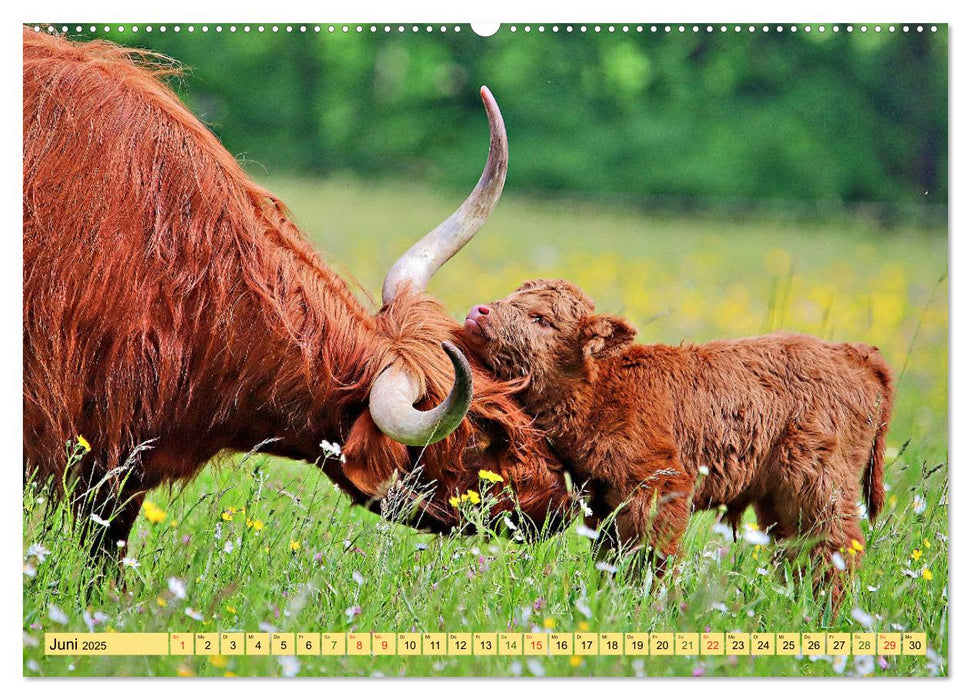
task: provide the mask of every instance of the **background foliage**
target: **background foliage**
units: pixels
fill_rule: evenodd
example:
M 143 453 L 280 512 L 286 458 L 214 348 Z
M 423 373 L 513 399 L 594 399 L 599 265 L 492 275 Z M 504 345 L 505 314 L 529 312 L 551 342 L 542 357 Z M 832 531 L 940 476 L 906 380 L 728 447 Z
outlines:
M 168 53 L 192 69 L 179 89 L 190 106 L 210 124 L 231 151 L 272 171 L 321 175 L 349 169 L 359 174 L 416 177 L 442 186 L 468 180 L 469 165 L 482 159 L 484 126 L 476 88 L 488 83 L 504 111 L 511 142 L 510 187 L 522 190 L 621 194 L 642 201 L 680 205 L 698 200 L 770 200 L 841 203 L 877 202 L 892 213 L 947 200 L 947 31 L 863 32 L 774 31 L 767 32 L 676 32 L 575 31 L 512 33 L 507 26 L 490 38 L 477 37 L 468 27 L 398 32 L 343 31 L 257 33 L 223 32 L 111 33 L 111 38 Z

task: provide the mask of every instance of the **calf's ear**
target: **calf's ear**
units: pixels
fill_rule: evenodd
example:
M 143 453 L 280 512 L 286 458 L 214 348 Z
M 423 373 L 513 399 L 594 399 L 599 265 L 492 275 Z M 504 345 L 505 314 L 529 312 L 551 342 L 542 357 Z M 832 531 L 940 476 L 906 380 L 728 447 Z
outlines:
M 596 315 L 584 318 L 581 322 L 580 334 L 584 357 L 602 358 L 617 354 L 632 343 L 637 332 L 635 328 L 621 318 L 607 315 Z

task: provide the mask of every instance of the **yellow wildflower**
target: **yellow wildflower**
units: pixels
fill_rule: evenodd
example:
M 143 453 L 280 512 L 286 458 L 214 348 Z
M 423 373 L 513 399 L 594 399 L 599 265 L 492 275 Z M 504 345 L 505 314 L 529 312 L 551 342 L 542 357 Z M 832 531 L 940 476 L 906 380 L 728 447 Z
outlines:
M 923 553 L 922 550 L 916 548 L 912 551 L 911 555 L 911 559 L 915 561 L 917 561 L 921 558 Z
M 589 623 L 584 620 L 582 620 L 578 623 L 578 627 L 580 631 L 584 632 L 589 631 L 590 628 Z
M 582 657 L 574 655 L 570 659 L 570 666 L 574 668 L 579 667 L 582 663 Z
M 930 548 L 931 544 L 928 539 L 925 538 L 923 541 L 924 547 L 929 548 Z
M 850 541 L 851 543 L 852 549 L 858 552 L 862 552 L 864 549 L 863 545 L 855 538 Z
M 232 510 L 226 510 L 222 512 L 221 516 L 223 520 L 228 521 L 232 521 L 233 519 L 233 515 L 231 511 Z
M 297 552 L 301 547 L 301 542 L 298 540 L 291 540 L 289 545 L 292 552 Z
M 546 617 L 543 622 L 543 626 L 548 629 L 552 629 L 554 627 L 555 621 L 554 619 L 550 617 Z
M 174 519 L 171 522 L 170 520 L 170 525 L 172 528 L 176 528 L 180 522 Z
M 227 671 L 223 674 L 224 676 L 225 677 L 236 677 L 236 674 L 231 671 Z
M 151 501 L 146 499 L 143 503 L 143 509 L 146 519 L 153 523 L 159 523 L 163 522 L 167 513 Z
M 177 675 L 181 677 L 191 677 L 195 676 L 194 672 L 189 668 L 185 666 L 181 665 L 177 668 Z
M 89 452 L 91 450 L 91 446 L 89 442 L 84 438 L 84 436 L 79 434 L 77 437 L 77 443 L 82 447 L 85 452 Z
M 227 657 L 220 655 L 213 655 L 208 657 L 210 664 L 217 668 L 225 668 L 227 664 Z
M 261 531 L 264 527 L 264 522 L 256 518 L 255 520 L 247 519 L 246 524 L 248 528 L 251 528 L 255 531 Z
M 236 614 L 237 610 L 235 606 L 231 605 L 226 605 L 225 608 L 228 614 Z
M 461 501 L 459 497 L 457 496 L 452 496 L 454 497 L 450 497 L 448 501 L 450 505 L 457 508 L 459 505 Z
M 921 575 L 923 579 L 929 581 L 933 580 L 933 574 L 929 569 L 925 568 L 924 568 Z
M 492 483 L 498 483 L 503 481 L 503 477 L 497 473 L 487 470 L 479 470 L 478 474 L 480 479 L 488 481 Z
M 469 490 L 466 495 L 469 501 L 473 504 L 477 504 L 481 502 L 479 494 L 475 491 Z
M 163 608 L 167 606 L 167 601 L 162 597 L 160 596 L 156 598 L 156 602 L 159 606 Z

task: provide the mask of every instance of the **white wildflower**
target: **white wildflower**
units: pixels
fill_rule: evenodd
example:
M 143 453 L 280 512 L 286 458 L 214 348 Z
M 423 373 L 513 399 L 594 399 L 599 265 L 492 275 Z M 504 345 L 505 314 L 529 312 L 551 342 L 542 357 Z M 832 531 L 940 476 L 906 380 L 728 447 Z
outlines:
M 734 538 L 734 534 L 732 529 L 723 522 L 719 521 L 712 525 L 712 531 L 717 534 L 721 535 L 725 540 L 731 542 Z
M 592 540 L 596 540 L 598 536 L 597 531 L 583 524 L 578 525 L 576 532 L 578 536 L 586 537 Z
M 504 516 L 503 521 L 507 528 L 513 531 L 519 530 L 517 526 L 508 516 Z
M 873 656 L 854 656 L 854 671 L 857 676 L 866 676 L 872 674 L 874 671 L 875 665 Z
M 864 627 L 869 629 L 873 627 L 874 620 L 872 615 L 857 607 L 852 609 L 851 613 L 851 617 Z
M 43 545 L 39 543 L 34 543 L 27 549 L 26 557 L 36 557 L 38 562 L 39 563 L 43 563 L 52 552 Z
M 122 559 L 122 565 L 133 569 L 136 569 L 141 565 L 137 558 L 131 557 L 126 557 Z
M 612 574 L 617 572 L 617 567 L 605 561 L 598 561 L 595 566 L 596 569 L 600 571 L 606 572 Z
M 927 501 L 922 495 L 918 494 L 914 496 L 913 503 L 913 510 L 914 514 L 919 515 L 925 512 L 927 505 Z
M 758 574 L 762 575 L 763 576 L 767 576 L 771 573 L 770 572 L 769 570 L 763 567 L 758 567 L 756 570 Z
M 704 465 L 698 467 L 698 471 L 699 475 L 704 476 L 708 476 L 710 473 L 710 469 L 706 466 L 702 466 Z
M 320 445 L 323 455 L 325 459 L 339 459 L 342 463 L 346 463 L 346 459 L 342 452 L 341 446 L 339 444 L 330 442 L 323 440 Z
M 36 575 L 37 572 L 35 567 L 29 563 L 25 563 L 23 566 L 23 572 L 25 576 L 32 578 Z
M 262 632 L 271 634 L 277 631 L 277 627 L 270 623 L 264 622 L 260 622 L 258 625 L 258 629 Z
M 182 600 L 186 598 L 187 593 L 185 583 L 181 579 L 174 577 L 167 578 L 168 589 L 176 599 Z
M 39 673 L 41 670 L 41 668 L 37 661 L 33 659 L 27 660 L 27 666 L 29 670 L 35 673 Z
M 184 613 L 189 617 L 195 620 L 199 621 L 203 621 L 204 617 L 200 612 L 196 611 L 190 607 L 186 607 Z
M 281 673 L 283 677 L 291 678 L 297 675 L 301 666 L 300 662 L 293 656 L 281 656 L 277 658 L 281 668 Z
M 718 611 L 722 613 L 728 613 L 728 608 L 724 603 L 720 602 L 714 602 L 710 605 L 710 609 Z
M 771 541 L 770 537 L 766 533 L 756 529 L 746 529 L 743 534 L 743 539 L 750 544 L 764 546 L 768 545 Z
M 82 618 L 90 633 L 94 633 L 96 626 L 105 622 L 109 619 L 108 617 L 104 612 L 98 611 L 92 614 L 85 610 L 82 614 Z
M 832 664 L 834 672 L 841 675 L 843 674 L 846 668 L 847 660 L 847 656 L 843 655 L 840 655 L 835 657 Z
M 582 614 L 588 619 L 592 618 L 592 611 L 586 601 L 581 599 L 576 602 L 576 607 L 578 611 Z
M 359 572 L 355 570 L 352 574 L 352 580 L 359 586 L 363 586 L 365 582 L 363 575 Z
M 545 675 L 545 670 L 543 665 L 537 658 L 532 658 L 527 661 L 527 667 L 534 676 L 541 677 Z
M 49 604 L 49 618 L 54 622 L 63 625 L 67 624 L 69 620 L 66 614 L 57 606 L 53 604 Z
M 357 605 L 352 605 L 345 609 L 345 614 L 347 618 L 348 623 L 352 622 L 357 615 L 362 611 L 361 607 Z
M 846 571 L 846 565 L 845 561 L 841 555 L 837 552 L 833 552 L 832 557 L 832 562 L 836 569 L 840 571 Z
M 39 644 L 36 638 L 30 635 L 25 631 L 23 631 L 23 645 L 27 647 L 35 647 Z
M 223 549 L 224 553 L 229 554 L 233 552 L 235 545 L 233 541 L 229 539 L 227 539 L 224 544 Z
M 579 497 L 578 500 L 580 506 L 583 513 L 586 517 L 593 517 L 593 512 L 583 497 Z
M 98 515 L 93 513 L 89 516 L 91 521 L 102 527 L 107 527 L 111 522 L 101 517 Z
M 522 664 L 518 661 L 513 661 L 510 666 L 510 674 L 517 677 L 522 675 Z

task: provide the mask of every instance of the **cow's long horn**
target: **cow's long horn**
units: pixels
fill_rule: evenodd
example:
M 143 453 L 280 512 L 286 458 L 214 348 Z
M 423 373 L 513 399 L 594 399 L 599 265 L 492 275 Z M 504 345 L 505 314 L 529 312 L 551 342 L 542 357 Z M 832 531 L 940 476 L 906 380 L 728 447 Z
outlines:
M 508 146 L 503 119 L 493 95 L 486 86 L 482 86 L 480 92 L 489 121 L 491 139 L 487 161 L 477 185 L 460 207 L 447 219 L 417 242 L 394 263 L 385 278 L 382 291 L 383 303 L 388 304 L 394 299 L 402 282 L 409 281 L 417 291 L 425 291 L 432 275 L 473 237 L 484 224 L 501 195 L 506 176 L 508 160 Z
M 486 164 L 476 186 L 460 207 L 447 219 L 418 241 L 393 264 L 385 278 L 382 291 L 383 304 L 389 304 L 393 301 L 403 283 L 410 283 L 416 291 L 425 291 L 432 275 L 473 237 L 484 224 L 501 195 L 506 176 L 508 160 L 508 146 L 503 119 L 492 93 L 484 86 L 479 90 L 489 119 L 490 145 Z M 442 440 L 458 427 L 470 407 L 473 388 L 471 371 L 468 362 L 459 349 L 449 343 L 442 343 L 455 369 L 456 381 L 444 403 L 428 411 L 418 411 L 413 405 L 421 397 L 418 379 L 392 367 L 385 369 L 372 384 L 370 396 L 370 412 L 375 423 L 385 435 L 406 445 L 421 446 Z
M 458 427 L 468 410 L 472 399 L 473 389 L 471 369 L 466 358 L 458 348 L 449 342 L 441 344 L 455 368 L 456 380 L 447 398 L 435 408 L 425 411 L 416 410 L 413 405 L 420 397 L 420 389 L 417 379 L 405 372 L 389 367 L 380 374 L 372 385 L 369 407 L 372 418 L 377 426 L 385 435 L 398 442 L 413 446 L 423 446 L 442 440 Z

